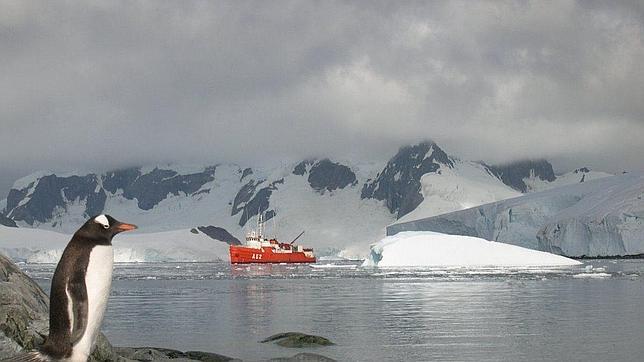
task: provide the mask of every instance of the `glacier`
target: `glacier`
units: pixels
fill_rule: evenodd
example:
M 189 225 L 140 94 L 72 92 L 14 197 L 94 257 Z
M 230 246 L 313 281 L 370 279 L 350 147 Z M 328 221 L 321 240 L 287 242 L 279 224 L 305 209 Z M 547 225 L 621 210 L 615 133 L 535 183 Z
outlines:
M 229 261 L 228 243 L 215 240 L 202 233 L 195 233 L 187 229 L 150 233 L 130 233 L 116 236 L 113 241 L 115 262 L 196 262 Z M 47 230 L 24 228 L 17 228 L 0 226 L 0 253 L 6 255 L 15 261 L 31 263 L 57 263 L 72 235 Z
M 370 257 L 364 261 L 363 266 L 391 267 L 415 267 L 419 266 L 438 267 L 555 267 L 582 265 L 578 261 L 550 253 L 523 248 L 518 246 L 495 242 L 471 236 L 451 235 L 433 232 L 408 232 L 399 233 L 393 236 L 388 236 L 372 246 Z
M 436 216 L 393 224 L 387 227 L 387 235 L 393 235 L 405 231 L 432 231 L 450 234 L 466 235 L 574 257 L 584 257 L 638 255 L 644 253 L 644 173 L 629 173 L 616 176 L 606 177 L 551 189 L 522 196 Z

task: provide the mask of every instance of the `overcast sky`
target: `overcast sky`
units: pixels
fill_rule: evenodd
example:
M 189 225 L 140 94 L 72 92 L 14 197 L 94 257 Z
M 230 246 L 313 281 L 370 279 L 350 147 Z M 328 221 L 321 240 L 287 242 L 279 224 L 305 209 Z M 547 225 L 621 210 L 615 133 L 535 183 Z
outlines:
M 584 1 L 450 2 L 212 1 L 148 1 L 38 2 L 0 1 L 0 199 L 14 179 L 38 169 L 66 170 L 77 169 L 101 170 L 132 165 L 164 162 L 209 163 L 229 161 L 252 165 L 292 161 L 311 155 L 326 155 L 341 159 L 387 159 L 402 145 L 431 137 L 449 153 L 467 159 L 501 162 L 524 157 L 548 157 L 558 169 L 585 166 L 608 171 L 644 170 L 644 9 L 642 2 Z

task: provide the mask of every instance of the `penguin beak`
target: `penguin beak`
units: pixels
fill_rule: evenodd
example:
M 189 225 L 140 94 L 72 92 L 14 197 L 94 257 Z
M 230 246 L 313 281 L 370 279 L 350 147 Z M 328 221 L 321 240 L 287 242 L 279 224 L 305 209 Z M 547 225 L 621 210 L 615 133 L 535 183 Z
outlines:
M 137 225 L 119 222 L 114 226 L 116 233 L 124 232 L 125 231 L 129 231 L 137 229 Z

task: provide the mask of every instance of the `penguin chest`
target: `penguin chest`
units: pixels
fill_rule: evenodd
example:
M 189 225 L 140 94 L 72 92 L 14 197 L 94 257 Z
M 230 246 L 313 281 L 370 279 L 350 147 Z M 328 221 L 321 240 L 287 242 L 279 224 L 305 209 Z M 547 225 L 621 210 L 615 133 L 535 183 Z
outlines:
M 86 359 L 92 348 L 98 335 L 105 311 L 111 288 L 113 265 L 113 250 L 112 246 L 95 246 L 91 250 L 85 276 L 85 282 L 87 294 L 88 311 L 87 322 L 87 326 L 84 334 L 79 341 L 73 348 L 73 354 Z

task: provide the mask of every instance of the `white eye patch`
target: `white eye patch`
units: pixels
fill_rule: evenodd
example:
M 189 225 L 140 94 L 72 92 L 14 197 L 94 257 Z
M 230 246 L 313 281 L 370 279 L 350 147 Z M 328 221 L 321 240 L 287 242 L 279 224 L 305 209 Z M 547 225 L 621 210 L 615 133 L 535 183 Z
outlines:
M 110 227 L 109 222 L 106 216 L 104 215 L 99 215 L 93 220 L 96 222 L 102 225 L 106 229 Z

